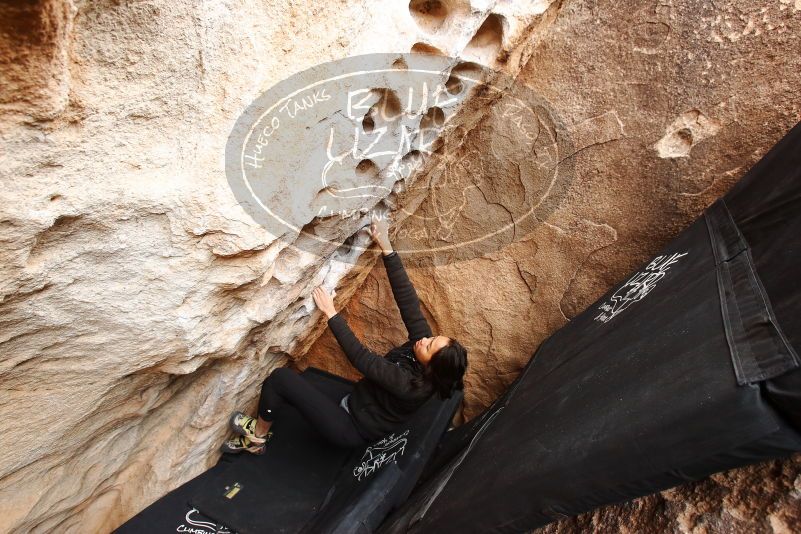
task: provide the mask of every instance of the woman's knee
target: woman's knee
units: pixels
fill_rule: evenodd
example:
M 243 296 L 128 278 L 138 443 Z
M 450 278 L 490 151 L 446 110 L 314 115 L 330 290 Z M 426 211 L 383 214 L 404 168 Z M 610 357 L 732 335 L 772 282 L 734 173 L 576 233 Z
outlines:
M 298 374 L 290 368 L 284 367 L 278 367 L 280 368 L 273 369 L 270 374 L 265 380 L 264 382 L 265 384 L 268 380 L 275 381 L 285 381 L 289 375 Z
M 267 389 L 272 389 L 278 392 L 284 392 L 292 388 L 292 385 L 299 375 L 291 369 L 284 367 L 274 369 L 264 381 L 262 385 L 262 393 Z
M 287 367 L 282 367 L 274 369 L 271 373 L 271 376 L 274 376 L 276 380 L 284 381 L 295 378 L 299 375 L 297 372 Z

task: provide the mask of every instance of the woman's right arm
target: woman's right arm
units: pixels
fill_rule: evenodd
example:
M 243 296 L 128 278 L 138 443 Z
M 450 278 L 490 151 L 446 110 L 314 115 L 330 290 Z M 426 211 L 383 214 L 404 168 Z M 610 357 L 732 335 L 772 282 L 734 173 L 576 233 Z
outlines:
M 337 341 L 354 367 L 367 378 L 378 384 L 394 395 L 402 397 L 409 392 L 411 378 L 408 372 L 398 365 L 375 353 L 364 346 L 352 331 L 345 320 L 340 314 L 336 313 L 328 319 L 327 323 Z

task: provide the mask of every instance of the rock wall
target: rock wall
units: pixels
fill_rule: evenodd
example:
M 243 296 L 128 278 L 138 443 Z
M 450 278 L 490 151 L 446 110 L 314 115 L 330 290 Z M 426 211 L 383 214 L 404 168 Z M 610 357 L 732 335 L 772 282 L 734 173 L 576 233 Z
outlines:
M 527 234 L 509 236 L 508 244 L 488 255 L 451 264 L 408 269 L 436 333 L 458 338 L 470 351 L 462 418 L 470 419 L 491 403 L 511 382 L 543 339 L 593 302 L 666 243 L 731 186 L 801 118 L 801 55 L 801 3 L 788 1 L 707 3 L 694 0 L 659 2 L 573 0 L 560 4 L 549 20 L 531 29 L 525 47 L 531 50 L 530 59 L 521 70 L 520 78 L 548 101 L 566 125 L 574 144 L 572 181 L 557 210 Z M 790 459 L 715 475 L 710 479 L 551 525 L 542 532 L 762 532 L 787 533 L 801 530 L 801 455 Z M 456 155 L 465 168 L 480 169 L 491 178 L 480 186 L 490 202 L 500 207 L 500 218 L 514 212 L 521 195 L 519 147 L 507 134 L 507 124 L 485 121 L 468 134 Z M 384 351 L 406 339 L 382 266 L 377 265 L 342 313 L 363 341 L 374 350 Z M 297 366 L 313 365 L 355 375 L 329 331 L 324 333 Z M 410 243 L 404 236 L 423 236 L 426 217 L 408 217 L 393 242 L 399 248 Z M 445 190 L 443 203 L 458 204 L 463 187 Z M 470 213 L 460 214 L 454 228 L 471 225 Z M 429 198 L 417 209 L 420 214 L 434 209 Z
M 419 2 L 205 1 L 34 0 L 0 3 L 0 178 L 0 380 L 0 532 L 107 532 L 172 488 L 203 471 L 216 460 L 230 411 L 254 406 L 260 382 L 271 369 L 303 354 L 325 326 L 310 297 L 312 287 L 338 288 L 337 303 L 343 305 L 368 273 L 376 256 L 353 257 L 348 246 L 320 256 L 304 254 L 255 224 L 237 203 L 226 182 L 223 161 L 225 141 L 238 115 L 257 95 L 289 75 L 326 60 L 370 52 L 414 52 L 448 54 L 503 67 L 513 75 L 527 62 L 529 30 L 547 19 L 550 1 L 517 4 L 452 0 Z M 350 237 L 345 227 L 331 230 L 341 244 Z M 483 109 L 470 109 L 476 122 Z
M 404 339 L 397 315 L 382 309 L 392 298 L 374 254 L 347 258 L 348 247 L 311 258 L 264 231 L 241 210 L 226 184 L 221 154 L 234 120 L 254 97 L 286 76 L 323 61 L 368 52 L 414 52 L 462 55 L 462 72 L 473 62 L 505 69 L 541 94 L 569 134 L 573 149 L 560 164 L 572 168 L 559 200 L 535 225 L 513 226 L 485 256 L 409 270 L 436 331 L 459 338 L 472 351 L 463 418 L 473 417 L 511 382 L 539 343 L 672 237 L 747 170 L 799 117 L 799 4 L 790 0 L 718 5 L 693 1 L 652 4 L 577 1 L 520 3 L 459 0 L 357 3 L 264 1 L 207 2 L 36 0 L 0 5 L 0 199 L 0 513 L 3 532 L 107 532 L 158 497 L 211 465 L 226 434 L 225 419 L 233 409 L 253 406 L 261 379 L 276 365 L 312 363 L 354 376 L 331 338 L 321 317 L 311 304 L 310 290 L 320 284 L 334 289 L 357 333 L 375 349 L 385 349 Z M 798 528 L 798 460 L 747 469 L 555 525 L 560 532 L 585 529 L 707 531 L 790 531 Z M 484 178 L 471 185 L 482 212 L 459 210 L 448 222 L 458 240 L 461 230 L 512 220 L 531 190 L 538 156 L 507 128 L 512 118 L 475 106 L 448 155 L 465 176 Z M 433 196 L 416 189 L 398 195 L 397 248 L 440 241 L 426 227 L 443 205 L 464 206 L 466 184 L 456 181 Z M 333 230 L 341 243 L 351 236 L 344 230 Z

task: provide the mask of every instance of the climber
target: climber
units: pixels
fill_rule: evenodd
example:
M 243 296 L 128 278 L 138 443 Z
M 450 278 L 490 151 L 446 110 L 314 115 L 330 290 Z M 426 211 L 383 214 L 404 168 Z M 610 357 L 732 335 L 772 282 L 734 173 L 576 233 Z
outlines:
M 408 341 L 392 349 L 383 357 L 369 350 L 360 342 L 334 307 L 332 298 L 321 285 L 313 290 L 313 298 L 316 305 L 328 318 L 327 324 L 350 361 L 364 376 L 338 404 L 309 383 L 299 373 L 287 368 L 277 368 L 263 381 L 256 419 L 237 411 L 230 417 L 230 425 L 236 436 L 223 444 L 222 452 L 237 453 L 244 451 L 261 455 L 272 435 L 270 428 L 284 402 L 290 402 L 330 442 L 343 447 L 361 446 L 385 436 L 398 424 L 408 419 L 435 393 L 441 398 L 450 398 L 455 391 L 463 389 L 463 378 L 467 365 L 467 350 L 452 337 L 440 335 L 434 336 L 420 309 L 419 300 L 397 252 L 393 250 L 389 241 L 386 219 L 374 216 L 370 228 L 371 237 L 379 244 L 392 291 L 409 335 Z

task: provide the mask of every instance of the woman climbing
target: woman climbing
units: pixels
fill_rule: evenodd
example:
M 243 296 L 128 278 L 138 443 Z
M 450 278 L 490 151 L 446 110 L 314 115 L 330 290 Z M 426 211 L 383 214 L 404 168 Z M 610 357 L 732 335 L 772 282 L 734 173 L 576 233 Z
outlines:
M 389 433 L 396 425 L 408 419 L 435 393 L 441 398 L 450 398 L 455 391 L 463 389 L 463 378 L 467 365 L 467 351 L 457 340 L 443 335 L 434 336 L 420 309 L 419 299 L 398 255 L 389 242 L 386 220 L 373 217 L 370 229 L 372 237 L 379 245 L 394 297 L 409 335 L 408 341 L 392 349 L 383 357 L 369 350 L 360 342 L 334 307 L 332 298 L 321 286 L 312 290 L 315 303 L 328 317 L 327 324 L 350 361 L 364 376 L 338 404 L 324 394 L 297 372 L 287 368 L 276 368 L 263 382 L 256 419 L 237 411 L 231 416 L 230 425 L 237 435 L 222 446 L 223 452 L 238 453 L 242 450 L 261 455 L 272 434 L 269 428 L 285 402 L 292 404 L 329 441 L 342 447 L 357 447 L 378 439 Z

